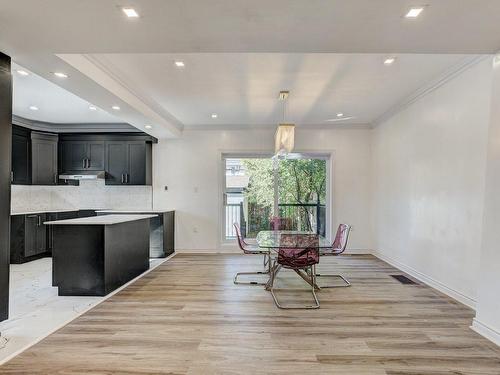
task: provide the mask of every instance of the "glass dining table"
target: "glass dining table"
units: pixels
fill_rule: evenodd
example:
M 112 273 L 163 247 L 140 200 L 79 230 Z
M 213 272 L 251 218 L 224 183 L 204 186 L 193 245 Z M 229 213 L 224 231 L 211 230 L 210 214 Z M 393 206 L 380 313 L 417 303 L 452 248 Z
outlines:
M 331 242 L 326 238 L 318 234 L 311 232 L 301 231 L 275 230 L 277 231 L 269 230 L 260 231 L 257 235 L 256 240 L 259 247 L 263 249 L 276 250 L 280 248 L 300 248 L 300 241 L 301 235 L 313 235 L 317 236 L 317 240 L 316 244 L 318 249 L 327 248 L 331 248 L 332 246 Z M 283 234 L 287 234 L 287 243 L 283 244 L 282 238 Z M 293 235 L 297 235 L 296 241 L 293 240 Z
M 269 250 L 269 256 L 273 261 L 269 268 L 270 274 L 270 278 L 265 287 L 269 291 L 270 286 L 281 267 L 276 261 L 276 257 L 280 249 L 287 249 L 285 248 L 298 249 L 304 248 L 301 244 L 301 236 L 305 235 L 312 236 L 317 236 L 317 240 L 314 243 L 318 250 L 323 249 L 331 248 L 332 246 L 331 242 L 326 238 L 320 235 L 311 232 L 301 231 L 275 230 L 264 230 L 266 231 L 261 231 L 257 234 L 256 241 L 259 248 Z M 316 289 L 320 290 L 320 287 L 315 283 L 310 275 L 304 272 L 299 271 L 295 271 L 301 278 Z M 286 241 L 281 240 L 284 234 L 286 234 Z M 306 248 L 312 248 L 309 244 Z M 294 239 L 294 235 L 297 235 L 296 239 Z

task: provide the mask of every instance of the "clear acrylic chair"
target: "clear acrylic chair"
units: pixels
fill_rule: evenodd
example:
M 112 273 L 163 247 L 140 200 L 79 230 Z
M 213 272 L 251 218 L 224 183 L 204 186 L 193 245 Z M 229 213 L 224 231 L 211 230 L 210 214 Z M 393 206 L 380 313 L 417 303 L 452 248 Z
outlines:
M 348 242 L 351 226 L 346 224 L 340 224 L 337 230 L 336 236 L 331 248 L 324 248 L 319 251 L 320 256 L 337 256 L 341 254 L 346 250 Z M 333 277 L 339 279 L 343 281 L 343 283 L 339 285 L 335 284 L 331 285 L 320 285 L 320 288 L 329 288 L 348 287 L 352 284 L 343 276 L 339 274 L 330 274 L 316 273 L 316 277 Z
M 317 287 L 315 280 L 315 268 L 319 261 L 319 253 L 318 246 L 319 240 L 317 234 L 281 234 L 280 239 L 280 246 L 276 263 L 273 268 L 273 272 L 271 276 L 270 285 L 270 291 L 277 307 L 284 309 L 316 309 L 321 306 L 316 295 L 315 290 Z M 315 303 L 312 305 L 284 305 L 280 303 L 276 295 L 274 285 L 275 280 L 278 273 L 282 268 L 286 269 L 290 269 L 294 271 L 311 286 L 311 290 Z
M 270 252 L 269 250 L 259 248 L 257 245 L 250 244 L 245 241 L 243 237 L 238 223 L 234 223 L 233 225 L 235 229 L 237 237 L 239 247 L 245 254 L 254 255 L 264 255 L 264 271 L 246 272 L 238 272 L 234 277 L 234 284 L 257 285 L 267 285 L 267 280 L 266 282 L 254 281 L 239 281 L 238 278 L 242 275 L 259 275 L 270 274 L 271 270 Z

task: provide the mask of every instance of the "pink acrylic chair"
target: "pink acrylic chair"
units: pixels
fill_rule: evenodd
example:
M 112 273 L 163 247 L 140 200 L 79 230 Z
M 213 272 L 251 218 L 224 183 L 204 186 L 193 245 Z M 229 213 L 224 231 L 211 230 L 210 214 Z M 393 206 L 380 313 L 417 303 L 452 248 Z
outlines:
M 351 229 L 351 226 L 346 224 L 339 224 L 337 231 L 336 236 L 331 248 L 324 248 L 319 251 L 320 256 L 337 256 L 341 254 L 346 250 Z M 344 283 L 340 285 L 329 285 L 321 286 L 321 288 L 349 287 L 351 285 L 349 281 L 343 276 L 339 274 L 324 274 L 316 273 L 316 277 L 332 277 L 341 279 Z
M 264 268 L 268 267 L 265 271 L 247 272 L 237 272 L 233 280 L 234 284 L 257 285 L 267 285 L 267 282 L 247 281 L 243 282 L 238 280 L 240 275 L 257 275 L 270 274 L 271 270 L 270 252 L 271 251 L 259 248 L 257 245 L 250 244 L 245 241 L 243 237 L 238 223 L 234 223 L 233 225 L 235 229 L 239 246 L 244 254 L 255 255 L 264 255 Z
M 280 246 L 273 273 L 270 280 L 270 291 L 277 307 L 283 309 L 316 309 L 320 307 L 315 291 L 317 287 L 315 280 L 315 266 L 319 263 L 318 236 L 314 234 L 284 234 L 280 235 Z M 311 289 L 315 303 L 314 305 L 299 306 L 295 305 L 284 305 L 279 302 L 275 293 L 274 282 L 278 273 L 282 268 L 286 269 L 290 269 L 294 271 L 311 285 Z
M 275 231 L 280 230 L 293 230 L 293 223 L 291 218 L 281 217 L 272 217 L 270 220 L 270 229 Z

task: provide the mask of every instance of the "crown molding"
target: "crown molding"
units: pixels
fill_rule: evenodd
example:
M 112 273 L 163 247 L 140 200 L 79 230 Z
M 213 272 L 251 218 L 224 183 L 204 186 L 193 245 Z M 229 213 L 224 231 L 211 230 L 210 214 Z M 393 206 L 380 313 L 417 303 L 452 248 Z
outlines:
M 458 76 L 471 67 L 489 58 L 493 58 L 493 55 L 475 55 L 471 56 L 468 56 L 458 63 L 452 66 L 437 78 L 424 85 L 411 94 L 400 101 L 394 106 L 385 112 L 371 124 L 371 128 L 374 128 L 386 121 L 412 104 L 426 96 L 453 79 Z
M 12 119 L 12 123 L 32 130 L 59 133 L 99 133 L 122 132 L 141 132 L 140 130 L 126 123 L 73 123 L 69 124 L 65 123 L 53 123 L 37 121 L 24 118 L 19 116 L 13 115 Z
M 276 130 L 277 124 L 206 124 L 188 125 L 184 125 L 184 131 L 220 131 L 243 130 Z M 336 124 L 327 123 L 323 124 L 296 124 L 296 130 L 334 130 L 341 129 L 345 130 L 360 129 L 371 129 L 371 124 Z

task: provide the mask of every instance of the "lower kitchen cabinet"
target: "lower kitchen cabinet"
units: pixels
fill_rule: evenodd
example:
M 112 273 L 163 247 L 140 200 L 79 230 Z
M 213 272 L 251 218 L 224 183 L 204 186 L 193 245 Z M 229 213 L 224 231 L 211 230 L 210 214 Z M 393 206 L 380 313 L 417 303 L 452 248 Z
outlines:
M 26 262 L 44 256 L 48 251 L 47 228 L 43 223 L 47 220 L 47 213 L 38 213 L 40 214 L 17 215 L 11 216 L 11 263 L 17 264 Z

